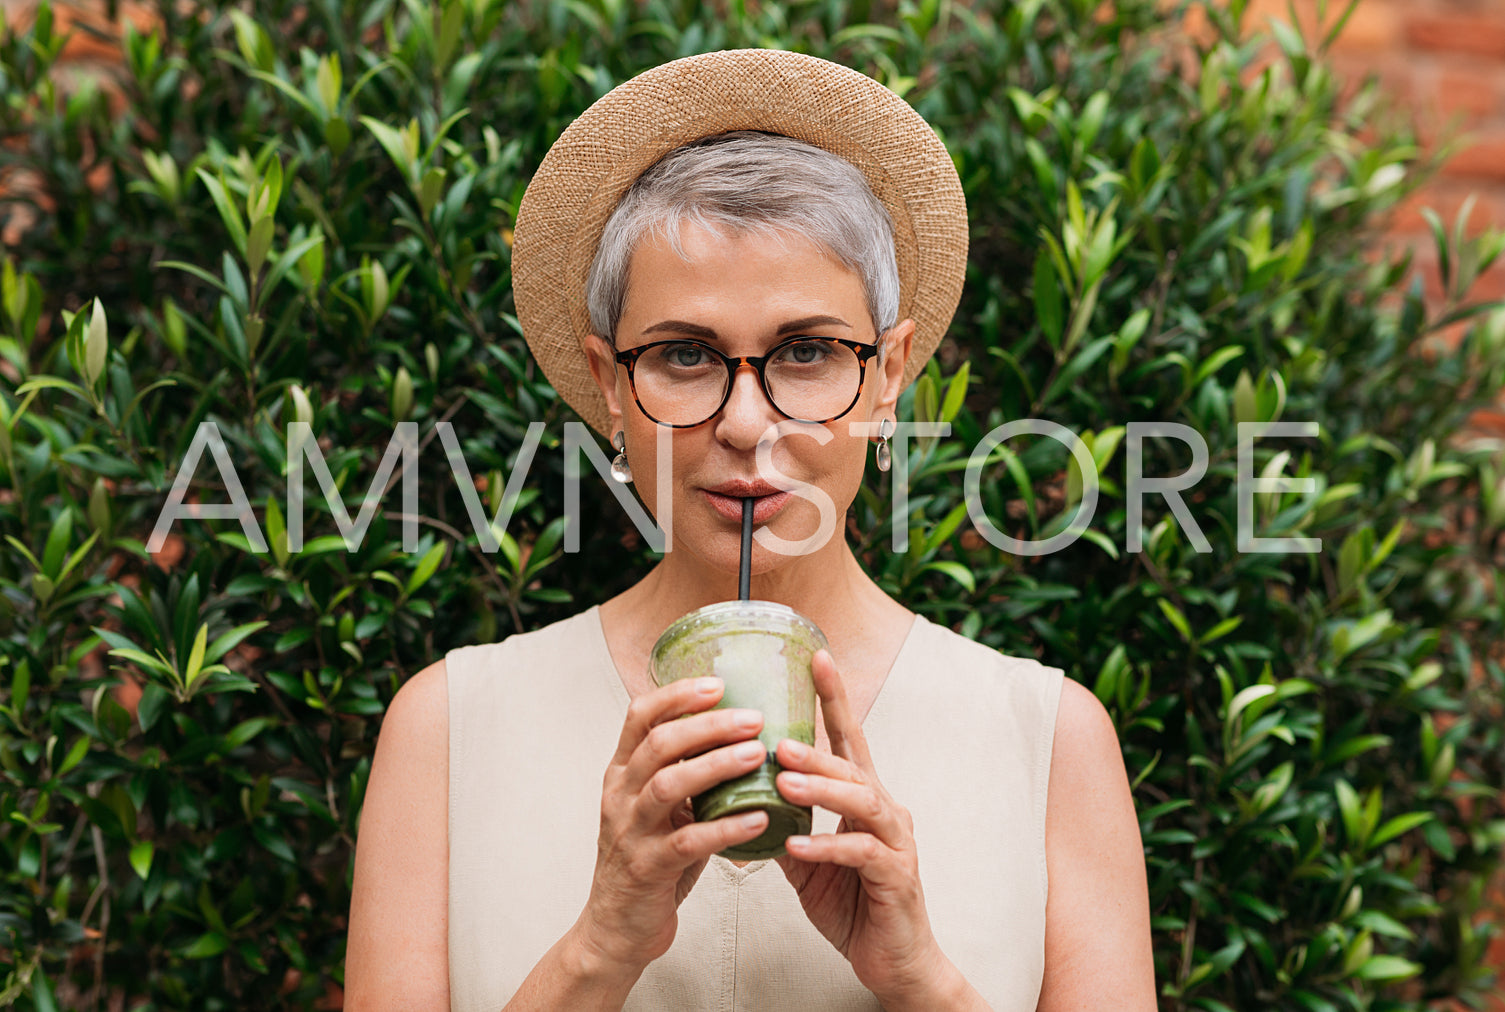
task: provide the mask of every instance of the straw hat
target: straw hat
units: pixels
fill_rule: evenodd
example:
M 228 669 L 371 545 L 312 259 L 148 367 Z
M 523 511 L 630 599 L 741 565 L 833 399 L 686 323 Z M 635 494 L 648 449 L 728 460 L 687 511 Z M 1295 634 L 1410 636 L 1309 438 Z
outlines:
M 554 388 L 595 430 L 607 435 L 611 417 L 590 372 L 582 343 L 591 330 L 585 296 L 586 278 L 607 220 L 636 178 L 671 150 L 705 137 L 739 129 L 786 135 L 830 151 L 858 167 L 893 221 L 901 293 L 898 319 L 914 318 L 916 331 L 904 378 L 906 385 L 914 379 L 943 336 L 958 303 L 964 279 L 968 239 L 966 208 L 960 182 L 947 150 L 925 121 L 897 95 L 862 73 L 819 58 L 778 50 L 733 50 L 682 58 L 647 71 L 605 94 L 569 126 L 550 149 L 524 194 L 516 223 L 512 260 L 515 303 L 526 340 Z

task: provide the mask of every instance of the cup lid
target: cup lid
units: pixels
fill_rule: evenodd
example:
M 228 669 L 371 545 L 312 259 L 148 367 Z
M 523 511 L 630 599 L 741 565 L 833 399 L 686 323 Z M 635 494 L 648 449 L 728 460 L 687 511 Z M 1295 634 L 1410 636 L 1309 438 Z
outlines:
M 775 620 L 804 626 L 814 637 L 819 645 L 817 649 L 830 647 L 827 638 L 816 623 L 787 605 L 778 602 L 762 600 L 735 600 L 712 603 L 686 614 L 669 625 L 656 641 L 652 653 L 656 656 L 669 640 L 680 635 L 687 629 L 702 625 L 710 628 L 736 618 L 742 618 L 755 623 L 759 620 Z

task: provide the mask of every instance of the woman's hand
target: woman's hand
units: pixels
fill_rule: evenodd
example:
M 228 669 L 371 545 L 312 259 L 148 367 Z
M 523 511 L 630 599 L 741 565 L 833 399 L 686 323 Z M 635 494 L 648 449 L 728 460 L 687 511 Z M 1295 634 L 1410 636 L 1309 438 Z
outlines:
M 776 780 L 781 794 L 795 804 L 821 806 L 842 816 L 836 833 L 788 839 L 788 854 L 776 859 L 798 894 L 807 917 L 850 963 L 860 982 L 889 1006 L 941 1007 L 928 1002 L 964 994 L 969 988 L 937 944 L 931 930 L 919 876 L 912 817 L 884 788 L 877 775 L 862 731 L 850 707 L 841 678 L 829 653 L 821 650 L 811 663 L 832 752 L 827 754 L 789 739 L 780 741 L 775 755 L 783 768 Z
M 767 827 L 765 812 L 695 823 L 688 799 L 720 782 L 752 771 L 766 758 L 766 749 L 756 738 L 763 722 L 759 711 L 735 709 L 708 711 L 722 697 L 723 681 L 715 677 L 678 680 L 631 700 L 617 749 L 604 776 L 598 853 L 590 896 L 574 930 L 594 966 L 603 972 L 635 975 L 671 947 L 677 928 L 677 910 L 713 853 L 755 837 Z

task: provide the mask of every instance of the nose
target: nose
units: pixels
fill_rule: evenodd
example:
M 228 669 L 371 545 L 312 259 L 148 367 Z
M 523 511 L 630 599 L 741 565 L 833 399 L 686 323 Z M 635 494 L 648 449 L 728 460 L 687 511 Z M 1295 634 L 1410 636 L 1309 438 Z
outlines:
M 717 418 L 715 431 L 718 438 L 736 448 L 746 450 L 754 449 L 764 433 L 782 417 L 774 408 L 761 387 L 756 369 L 749 363 L 743 363 L 734 372 L 731 379 L 731 389 L 727 400 Z

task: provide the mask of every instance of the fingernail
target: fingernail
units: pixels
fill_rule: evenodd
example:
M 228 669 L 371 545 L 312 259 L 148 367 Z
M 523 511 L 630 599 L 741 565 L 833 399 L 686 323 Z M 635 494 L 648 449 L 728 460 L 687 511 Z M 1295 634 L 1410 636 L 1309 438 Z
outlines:
M 721 680 L 716 677 L 702 677 L 696 680 L 695 690 L 698 694 L 707 695 L 713 694 L 719 690 L 721 686 Z
M 760 811 L 754 811 L 741 816 L 739 822 L 741 827 L 749 829 L 754 828 L 760 825 L 764 814 Z
M 758 727 L 762 721 L 762 713 L 756 710 L 740 710 L 735 713 L 734 722 L 737 727 L 750 729 Z
M 803 835 L 794 835 L 787 838 L 785 842 L 787 848 L 799 849 L 808 845 L 810 841 L 810 837 Z
M 803 743 L 793 739 L 785 739 L 787 752 L 790 757 L 796 759 L 802 759 L 808 754 L 808 747 Z
M 738 760 L 747 761 L 757 757 L 762 757 L 766 755 L 766 750 L 760 741 L 749 741 L 739 744 L 734 750 L 734 755 Z
M 807 785 L 807 778 L 801 773 L 789 771 L 783 771 L 783 775 L 787 786 L 793 789 L 804 789 Z

